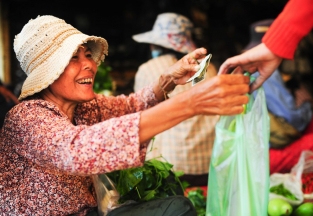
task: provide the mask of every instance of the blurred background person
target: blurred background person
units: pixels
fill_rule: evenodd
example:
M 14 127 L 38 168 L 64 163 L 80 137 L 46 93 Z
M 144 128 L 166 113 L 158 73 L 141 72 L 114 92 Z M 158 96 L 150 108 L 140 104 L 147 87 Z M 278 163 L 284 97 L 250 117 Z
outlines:
M 182 122 L 176 126 L 157 135 L 150 143 L 151 152 L 147 154 L 146 159 L 156 158 L 167 161 L 173 165 L 173 169 L 177 171 L 183 171 L 184 175 L 180 179 L 186 181 L 192 186 L 206 186 L 208 182 L 208 171 L 215 134 L 214 128 L 219 116 L 208 116 L 200 115 Z M 133 39 L 140 43 L 147 43 L 150 47 L 151 55 L 151 59 L 140 65 L 135 75 L 134 88 L 135 92 L 154 81 L 163 73 L 165 69 L 172 65 L 185 54 L 194 50 L 196 45 L 192 38 L 193 24 L 187 17 L 176 13 L 163 13 L 158 15 L 151 31 L 146 32 L 134 35 Z M 168 92 L 169 98 L 191 88 L 191 82 L 185 85 L 176 87 L 173 92 Z M 206 74 L 207 79 L 216 75 L 217 71 L 214 65 L 210 62 Z

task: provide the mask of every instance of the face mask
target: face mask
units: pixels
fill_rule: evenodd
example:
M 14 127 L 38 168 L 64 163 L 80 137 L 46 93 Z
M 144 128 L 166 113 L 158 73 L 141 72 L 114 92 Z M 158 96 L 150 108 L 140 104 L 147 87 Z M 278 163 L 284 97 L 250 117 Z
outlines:
M 152 50 L 151 53 L 152 58 L 155 58 L 161 55 L 162 54 L 162 50 Z

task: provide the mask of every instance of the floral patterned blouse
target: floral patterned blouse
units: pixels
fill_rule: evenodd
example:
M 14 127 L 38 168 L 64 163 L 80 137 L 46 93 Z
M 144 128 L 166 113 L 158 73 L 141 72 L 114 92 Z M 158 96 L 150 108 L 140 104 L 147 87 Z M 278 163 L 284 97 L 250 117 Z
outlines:
M 147 143 L 139 144 L 139 129 L 140 111 L 144 110 L 157 104 L 151 85 L 134 94 L 128 96 L 122 95 L 115 97 L 110 97 L 99 95 L 93 101 L 77 105 L 74 118 L 75 124 L 74 126 L 66 115 L 53 104 L 39 98 L 33 97 L 18 104 L 7 114 L 0 138 L 0 215 L 84 215 L 92 208 L 97 206 L 96 198 L 90 175 L 108 172 L 142 165 L 145 159 Z

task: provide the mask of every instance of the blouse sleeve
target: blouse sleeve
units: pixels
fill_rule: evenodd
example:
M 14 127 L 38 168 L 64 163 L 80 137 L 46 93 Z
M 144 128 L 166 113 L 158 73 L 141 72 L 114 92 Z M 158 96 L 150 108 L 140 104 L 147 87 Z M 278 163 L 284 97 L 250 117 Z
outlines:
M 77 124 L 81 124 L 92 125 L 99 122 L 112 118 L 121 116 L 132 113 L 138 112 L 149 108 L 155 106 L 158 102 L 153 91 L 152 86 L 148 86 L 135 93 L 132 93 L 128 96 L 123 95 L 115 96 L 111 96 L 97 95 L 95 100 L 87 103 L 80 104 L 77 108 L 75 114 L 75 120 Z
M 154 104 L 153 100 L 144 102 L 145 93 L 142 92 L 138 95 L 134 94 L 128 98 L 124 96 L 119 97 L 115 100 L 111 99 L 105 100 L 100 97 L 99 106 L 103 109 L 107 109 L 107 111 L 101 111 L 101 119 L 108 119 L 92 125 L 80 124 L 76 126 L 71 123 L 65 114 L 59 111 L 57 108 L 45 101 L 39 100 L 32 102 L 24 102 L 18 105 L 11 111 L 8 119 L 6 128 L 11 128 L 5 133 L 9 143 L 13 143 L 15 150 L 21 155 L 31 161 L 50 170 L 55 169 L 78 175 L 86 175 L 109 172 L 132 167 L 141 166 L 145 160 L 146 150 L 148 142 L 139 144 L 139 131 L 140 111 Z

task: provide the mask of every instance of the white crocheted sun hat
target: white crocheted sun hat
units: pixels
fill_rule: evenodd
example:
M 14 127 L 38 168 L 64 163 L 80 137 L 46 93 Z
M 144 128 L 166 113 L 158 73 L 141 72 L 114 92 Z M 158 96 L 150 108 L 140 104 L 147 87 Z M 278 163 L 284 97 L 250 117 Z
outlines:
M 15 36 L 14 43 L 14 50 L 23 70 L 27 75 L 27 77 L 23 84 L 19 98 L 20 100 L 39 92 L 50 85 L 61 75 L 68 64 L 72 56 L 81 44 L 86 44 L 91 49 L 92 57 L 98 66 L 104 61 L 105 55 L 108 55 L 108 46 L 107 41 L 103 38 L 84 34 L 63 20 L 50 15 L 46 15 L 42 16 L 39 16 L 35 19 L 31 19 L 23 28 L 19 34 Z
M 172 49 L 178 52 L 187 53 L 192 52 L 196 48 L 195 44 L 192 39 L 192 31 L 193 25 L 191 21 L 186 17 L 179 14 L 173 13 L 163 13 L 158 15 L 152 30 L 144 33 L 133 35 L 133 39 L 138 42 L 142 43 L 146 43 L 158 45 L 167 48 Z

